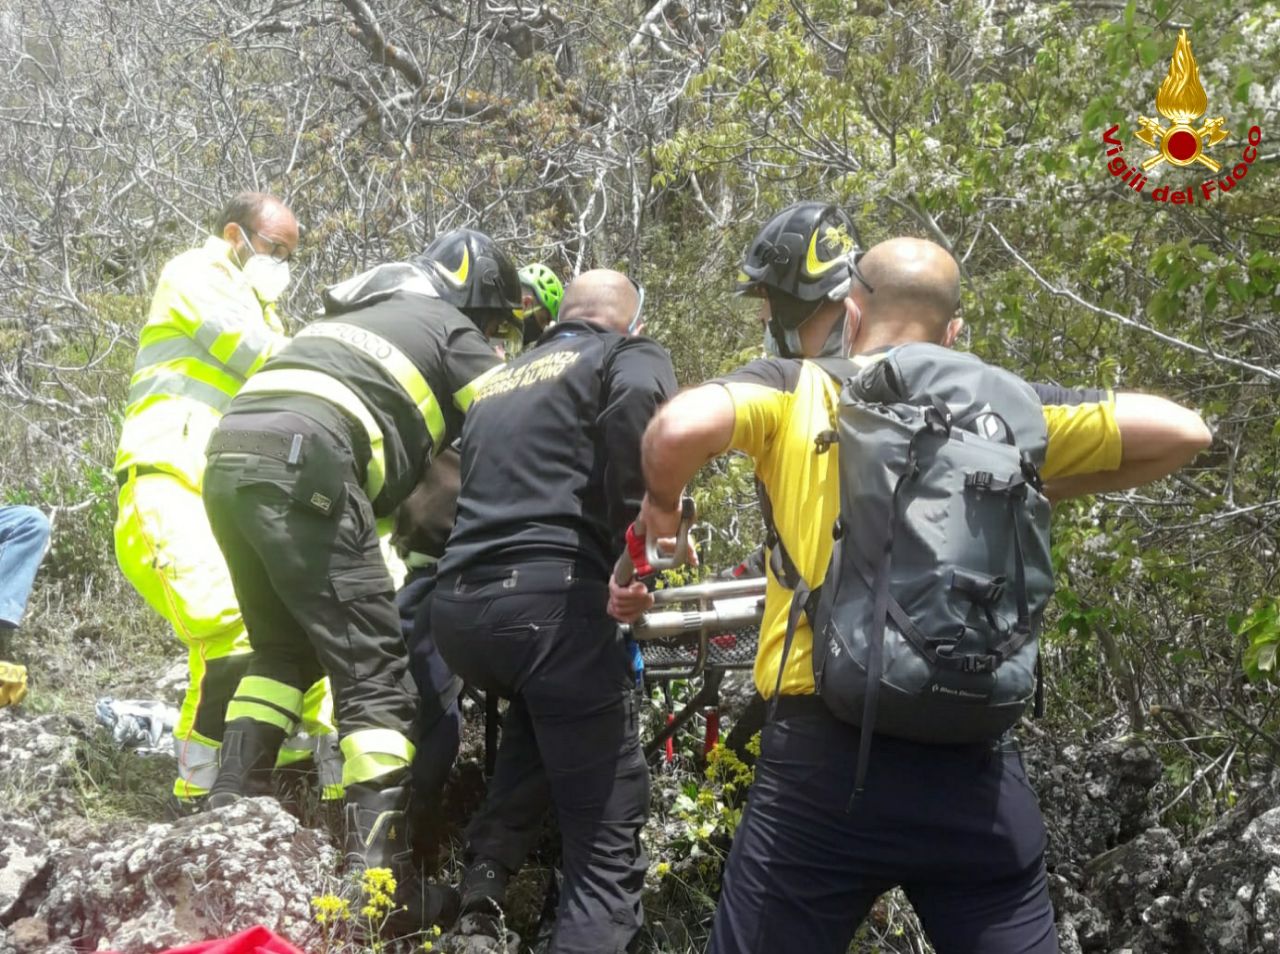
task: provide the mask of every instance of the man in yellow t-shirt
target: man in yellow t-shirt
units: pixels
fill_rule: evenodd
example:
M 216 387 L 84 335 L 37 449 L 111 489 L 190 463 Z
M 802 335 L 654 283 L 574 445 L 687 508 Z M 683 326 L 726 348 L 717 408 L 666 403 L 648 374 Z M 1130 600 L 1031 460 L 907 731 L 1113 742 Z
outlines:
M 802 950 L 809 954 L 842 953 L 877 896 L 897 884 L 904 888 L 939 954 L 1049 954 L 1058 950 L 1043 861 L 1046 828 L 1013 744 L 928 745 L 875 734 L 862 797 L 850 811 L 860 730 L 837 719 L 814 694 L 811 629 L 802 615 L 786 663 L 777 708 L 763 733 L 755 783 L 727 865 L 709 951 L 713 954 Z M 864 365 L 895 346 L 918 341 L 950 346 L 959 333 L 957 267 L 948 252 L 928 241 L 895 238 L 854 259 L 848 219 L 835 208 L 810 202 L 786 210 L 767 225 L 749 251 L 740 284 L 760 295 L 782 358 L 754 362 L 726 377 L 682 393 L 660 411 L 646 432 L 643 461 L 647 490 L 640 517 L 649 534 L 673 534 L 683 487 L 706 460 L 732 449 L 748 454 L 772 503 L 774 527 L 797 571 L 810 588 L 822 583 L 833 549 L 832 528 L 839 513 L 838 454 L 817 454 L 814 437 L 831 427 L 838 395 L 835 382 L 807 357 L 849 355 Z M 1209 433 L 1197 414 L 1156 396 L 1039 387 L 1049 444 L 1042 472 L 1050 499 L 1137 485 L 1174 471 L 1209 443 Z M 768 698 L 774 694 L 792 596 L 770 570 L 755 676 L 757 689 Z M 613 585 L 610 608 L 621 619 L 631 618 L 649 602 L 639 588 Z

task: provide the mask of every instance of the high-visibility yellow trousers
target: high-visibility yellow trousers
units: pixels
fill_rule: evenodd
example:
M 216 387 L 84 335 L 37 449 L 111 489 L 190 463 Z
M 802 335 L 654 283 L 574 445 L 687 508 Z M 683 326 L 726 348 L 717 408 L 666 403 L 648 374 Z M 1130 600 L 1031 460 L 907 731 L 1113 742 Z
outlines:
M 190 679 L 174 734 L 178 773 L 173 793 L 182 800 L 206 795 L 215 780 L 227 706 L 247 666 L 251 651 L 226 564 L 209 526 L 199 490 L 174 475 L 152 472 L 140 474 L 131 468 L 120 490 L 114 536 L 117 562 L 128 581 L 157 613 L 167 620 L 187 650 Z M 326 797 L 341 797 L 341 764 L 327 680 L 322 680 L 306 692 L 299 734 L 287 741 L 280 754 L 279 766 L 314 758 Z

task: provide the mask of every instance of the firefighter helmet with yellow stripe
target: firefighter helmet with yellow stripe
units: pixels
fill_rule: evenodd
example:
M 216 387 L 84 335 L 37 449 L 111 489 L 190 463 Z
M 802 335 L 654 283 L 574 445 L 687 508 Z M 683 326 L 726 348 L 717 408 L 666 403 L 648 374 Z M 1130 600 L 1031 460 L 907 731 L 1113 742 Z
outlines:
M 855 275 L 856 231 L 852 219 L 838 207 L 823 202 L 807 201 L 794 204 L 774 215 L 761 229 L 746 248 L 735 285 L 736 293 L 766 297 L 769 303 L 768 331 L 780 355 L 799 357 L 799 329 L 826 301 L 839 300 L 848 293 Z M 843 321 L 834 326 L 822 354 L 837 352 Z
M 857 248 L 855 228 L 851 218 L 837 206 L 815 201 L 806 201 L 789 206 L 772 217 L 760 230 L 745 250 L 736 284 L 738 293 L 758 294 L 767 290 L 779 291 L 802 301 L 816 301 L 826 298 L 850 280 L 851 255 Z
M 437 236 L 414 262 L 430 274 L 441 298 L 471 317 L 474 310 L 512 312 L 521 307 L 521 283 L 514 263 L 489 235 L 470 229 L 456 229 Z

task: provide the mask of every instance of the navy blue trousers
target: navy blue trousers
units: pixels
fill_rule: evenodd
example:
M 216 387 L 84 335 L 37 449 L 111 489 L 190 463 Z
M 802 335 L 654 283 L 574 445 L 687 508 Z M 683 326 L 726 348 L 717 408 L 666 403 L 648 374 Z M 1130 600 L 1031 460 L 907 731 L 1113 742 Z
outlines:
M 929 746 L 878 736 L 873 741 L 864 793 L 850 811 L 860 730 L 835 719 L 816 698 L 782 700 L 776 719 L 764 728 L 754 784 L 728 860 L 708 954 L 842 954 L 878 896 L 896 885 L 904 889 L 938 954 L 1056 954 L 1058 946 L 1043 860 L 1046 834 L 1040 810 L 1015 746 Z
M 437 650 L 430 631 L 430 598 L 435 588 L 436 578 L 433 569 L 411 571 L 396 598 L 402 634 L 409 652 L 409 668 L 418 690 L 420 702 L 414 738 L 416 750 L 412 768 L 414 796 L 421 808 L 433 810 L 438 808 L 445 784 L 460 747 L 462 719 L 454 677 Z
M 641 897 L 647 862 L 640 840 L 649 805 L 649 774 L 641 747 L 630 653 L 616 623 L 605 612 L 609 592 L 603 580 L 572 580 L 571 565 L 546 563 L 464 570 L 461 578 L 443 579 L 432 600 L 432 624 L 439 647 L 452 668 L 474 686 L 510 698 L 494 775 L 482 805 L 466 831 L 470 858 L 497 860 L 514 871 L 530 848 L 550 796 L 561 835 L 563 878 L 554 932 L 548 950 L 553 954 L 623 954 L 643 924 Z

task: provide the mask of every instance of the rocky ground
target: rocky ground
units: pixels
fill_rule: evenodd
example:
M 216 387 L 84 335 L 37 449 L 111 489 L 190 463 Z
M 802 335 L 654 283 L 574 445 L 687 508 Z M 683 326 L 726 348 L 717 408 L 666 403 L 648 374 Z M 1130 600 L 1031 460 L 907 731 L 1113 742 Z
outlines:
M 140 954 L 262 923 L 308 950 L 326 949 L 310 903 L 332 885 L 337 856 L 326 833 L 303 825 L 271 799 L 252 799 L 220 812 L 155 825 L 124 817 L 89 821 L 84 812 L 84 764 L 101 731 L 57 715 L 34 716 L 10 708 L 0 712 L 0 954 L 65 954 L 103 950 Z M 1258 954 L 1280 950 L 1280 775 L 1244 794 L 1233 809 L 1193 840 L 1156 826 L 1153 818 L 1162 770 L 1156 753 L 1142 741 L 1121 741 L 1085 746 L 1030 745 L 1025 757 L 1051 829 L 1049 862 L 1063 954 Z

